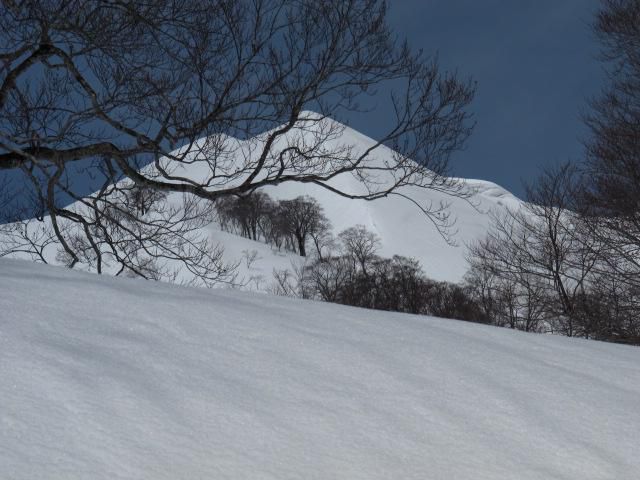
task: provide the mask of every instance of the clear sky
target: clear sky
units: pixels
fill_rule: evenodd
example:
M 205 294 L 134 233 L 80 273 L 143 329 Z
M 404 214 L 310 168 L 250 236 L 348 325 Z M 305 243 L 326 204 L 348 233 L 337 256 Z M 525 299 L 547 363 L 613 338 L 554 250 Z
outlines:
M 447 69 L 457 69 L 460 74 L 472 76 L 477 82 L 477 94 L 472 107 L 477 124 L 466 150 L 455 155 L 451 165 L 453 174 L 469 178 L 480 178 L 495 181 L 518 195 L 522 195 L 522 181 L 535 177 L 541 166 L 570 159 L 579 160 L 582 153 L 581 139 L 585 136 L 580 114 L 586 110 L 586 99 L 599 93 L 603 82 L 602 67 L 598 60 L 599 46 L 590 28 L 599 0 L 390 0 L 390 23 L 397 32 L 406 36 L 411 46 L 428 54 L 438 53 L 441 65 Z M 379 127 L 379 117 L 387 113 L 381 111 L 376 114 L 354 119 L 351 125 L 375 138 Z

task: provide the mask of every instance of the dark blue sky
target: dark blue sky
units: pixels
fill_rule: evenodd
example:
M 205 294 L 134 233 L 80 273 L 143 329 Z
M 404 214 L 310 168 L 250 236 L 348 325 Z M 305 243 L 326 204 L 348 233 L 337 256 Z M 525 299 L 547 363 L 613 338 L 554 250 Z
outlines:
M 579 115 L 586 110 L 586 99 L 597 94 L 603 83 L 602 67 L 598 60 L 599 46 L 590 29 L 599 0 L 390 0 L 390 23 L 396 31 L 406 36 L 411 46 L 428 54 L 438 52 L 442 67 L 473 77 L 479 86 L 472 108 L 477 124 L 466 150 L 455 155 L 451 165 L 454 174 L 470 178 L 481 178 L 496 182 L 518 195 L 522 195 L 522 180 L 534 179 L 541 166 L 570 159 L 579 161 L 582 151 L 581 139 L 585 132 Z M 378 131 L 380 118 L 373 114 L 353 120 L 352 125 L 363 132 L 375 137 Z
M 413 49 L 421 49 L 428 55 L 438 54 L 441 66 L 477 80 L 477 94 L 471 108 L 477 124 L 465 150 L 456 154 L 451 163 L 451 173 L 462 177 L 487 179 L 496 182 L 519 196 L 523 194 L 522 181 L 534 179 L 542 166 L 568 160 L 580 160 L 585 132 L 580 115 L 586 108 L 586 100 L 600 92 L 604 78 L 602 66 L 598 60 L 599 46 L 590 29 L 599 0 L 390 0 L 389 22 L 398 35 L 406 37 Z M 385 120 L 391 113 L 381 100 L 379 108 L 370 113 L 349 119 L 353 127 L 374 138 L 379 138 L 389 125 Z M 87 193 L 93 190 L 87 185 Z

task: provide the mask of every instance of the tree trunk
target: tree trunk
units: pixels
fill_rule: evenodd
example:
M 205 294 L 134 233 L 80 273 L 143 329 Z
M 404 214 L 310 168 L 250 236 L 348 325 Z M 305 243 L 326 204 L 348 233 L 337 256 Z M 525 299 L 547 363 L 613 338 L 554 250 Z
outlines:
M 298 245 L 299 250 L 299 254 L 304 257 L 306 257 L 305 241 L 305 237 L 303 235 L 296 233 L 296 238 Z

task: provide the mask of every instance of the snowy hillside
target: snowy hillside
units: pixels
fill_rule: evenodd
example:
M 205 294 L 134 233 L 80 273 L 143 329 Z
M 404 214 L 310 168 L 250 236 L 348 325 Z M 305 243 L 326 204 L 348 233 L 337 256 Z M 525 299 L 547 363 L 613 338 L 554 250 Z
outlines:
M 315 479 L 419 479 L 460 480 L 637 479 L 640 471 L 640 349 L 564 338 L 532 335 L 455 321 L 363 310 L 234 291 L 190 289 L 147 281 L 105 277 L 7 259 L 0 261 L 0 476 L 4 479 Z
M 441 203 L 450 204 L 448 211 L 455 223 L 451 229 L 453 244 L 448 243 L 418 207 L 402 197 L 390 196 L 373 201 L 349 200 L 314 184 L 285 183 L 262 190 L 277 199 L 290 199 L 302 195 L 310 195 L 319 202 L 332 225 L 335 234 L 358 223 L 377 234 L 382 240 L 381 256 L 391 256 L 397 254 L 418 259 L 429 277 L 438 280 L 457 282 L 461 280 L 468 267 L 465 258 L 467 243 L 482 237 L 486 233 L 489 223 L 489 211 L 508 207 L 516 208 L 522 203 L 514 195 L 497 185 L 488 181 L 467 179 L 465 191 L 470 193 L 470 197 L 466 199 L 451 196 L 439 191 L 413 187 L 402 187 L 401 192 L 411 198 L 419 205 L 436 207 Z M 328 149 L 350 148 L 355 155 L 370 149 L 376 141 L 348 127 L 338 124 L 339 137 L 326 139 Z M 305 137 L 313 136 L 315 130 L 330 130 L 335 122 L 329 118 L 317 123 L 305 124 L 302 119 L 300 129 L 294 129 L 276 142 L 276 151 L 292 144 L 305 143 Z M 234 156 L 228 160 L 230 172 L 238 162 L 249 164 L 263 138 L 240 141 L 226 137 L 225 141 L 234 143 Z M 364 192 L 364 187 L 359 179 L 349 173 L 339 175 L 328 183 L 332 186 L 349 193 L 360 194 Z M 178 169 L 175 174 L 199 179 L 206 178 L 208 165 L 195 163 Z M 276 267 L 288 266 L 289 261 L 283 263 L 281 256 L 261 255 L 263 260 L 255 264 L 256 269 L 271 272 L 273 263 Z M 374 164 L 391 163 L 394 152 L 382 145 L 372 152 L 370 161 Z M 228 249 L 238 250 L 213 229 L 211 235 Z M 390 181 L 388 172 L 378 172 L 376 181 L 383 185 Z M 317 113 L 305 112 L 300 117 L 317 118 Z M 264 248 L 257 246 L 258 251 L 262 254 Z
M 465 191 L 472 192 L 469 199 L 453 197 L 442 192 L 415 187 L 405 187 L 400 191 L 422 206 L 438 206 L 441 202 L 450 203 L 449 211 L 456 224 L 452 228 L 454 245 L 449 244 L 417 206 L 403 198 L 392 196 L 373 201 L 349 200 L 317 185 L 289 182 L 262 189 L 276 199 L 290 199 L 302 195 L 311 195 L 321 204 L 336 233 L 360 223 L 382 238 L 381 256 L 390 256 L 397 254 L 418 259 L 429 278 L 457 282 L 461 280 L 467 269 L 465 254 L 468 243 L 483 236 L 488 228 L 490 210 L 517 207 L 521 202 L 509 192 L 490 182 L 467 179 Z M 272 279 L 272 270 L 291 268 L 291 261 L 299 262 L 301 258 L 294 254 L 276 251 L 268 246 L 223 232 L 213 223 L 205 233 L 212 243 L 224 246 L 226 260 L 231 263 L 242 260 L 244 252 L 257 251 L 257 260 L 249 267 L 242 261 L 240 265 L 239 276 L 251 289 L 264 289 Z M 172 175 L 200 180 L 211 174 L 209 163 L 197 159 L 211 142 L 217 148 L 224 143 L 225 154 L 218 158 L 216 167 L 219 175 L 234 178 L 235 172 L 253 163 L 264 137 L 243 141 L 228 137 L 201 139 L 192 147 L 194 162 L 172 169 Z M 304 145 L 308 138 L 319 131 L 335 129 L 341 134 L 325 139 L 328 150 L 351 149 L 355 155 L 376 145 L 374 140 L 328 119 L 306 125 L 304 118 L 313 118 L 313 113 L 307 112 L 302 115 L 301 126 L 279 139 L 274 147 L 275 152 L 290 144 Z M 362 193 L 365 187 L 359 179 L 349 173 L 336 176 L 328 184 L 354 194 Z M 384 146 L 373 150 L 370 160 L 374 165 L 393 161 L 393 152 Z M 46 248 L 46 256 L 51 263 L 56 263 L 56 246 Z M 374 182 L 383 185 L 389 181 L 387 172 L 381 172 Z M 171 194 L 178 204 L 182 194 Z

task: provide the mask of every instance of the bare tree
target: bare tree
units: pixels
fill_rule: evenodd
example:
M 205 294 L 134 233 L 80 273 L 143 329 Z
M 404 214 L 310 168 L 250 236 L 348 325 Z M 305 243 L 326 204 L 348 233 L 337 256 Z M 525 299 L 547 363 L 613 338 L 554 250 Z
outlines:
M 126 207 L 130 210 L 133 209 L 142 216 L 144 216 L 151 211 L 154 205 L 166 198 L 166 193 L 162 191 L 158 191 L 147 187 L 140 187 L 134 184 L 123 184 L 129 188 L 128 192 L 124 186 L 122 190 L 125 194 L 123 198 Z
M 314 234 L 318 236 L 330 229 L 330 223 L 324 214 L 321 206 L 314 198 L 307 196 L 301 196 L 291 200 L 284 200 L 279 202 L 277 213 L 281 220 L 282 233 L 290 237 L 295 243 L 298 253 L 303 257 L 307 255 L 306 245 L 309 238 Z
M 477 320 L 503 327 L 531 332 L 542 330 L 548 315 L 549 298 L 547 297 L 549 286 L 547 279 L 536 273 L 532 273 L 532 265 L 523 265 L 523 259 L 518 249 L 508 247 L 503 238 L 489 237 L 471 245 L 469 249 L 469 258 L 470 268 L 465 278 L 465 283 L 468 293 L 481 309 Z
M 95 253 L 94 268 L 98 269 L 104 259 L 98 244 L 108 247 L 110 261 L 143 273 L 128 244 L 112 238 L 136 237 L 136 252 L 169 262 L 195 259 L 209 248 L 192 228 L 193 213 L 169 213 L 164 222 L 150 219 L 146 204 L 121 216 L 115 212 L 122 190 L 118 180 L 128 178 L 127 188 L 173 193 L 171 202 L 183 201 L 193 210 L 196 198 L 211 202 L 231 195 L 245 196 L 264 186 L 293 182 L 313 184 L 347 198 L 372 200 L 394 194 L 408 197 L 405 186 L 439 190 L 454 195 L 465 195 L 458 181 L 443 176 L 450 154 L 461 146 L 471 130 L 466 109 L 473 95 L 473 85 L 448 73 L 440 73 L 436 61 L 411 52 L 405 43 L 398 43 L 385 22 L 386 10 L 383 0 L 187 0 L 150 2 L 29 0 L 0 3 L 0 169 L 20 169 L 34 184 L 62 251 L 72 267 Z M 327 114 L 341 119 L 347 111 L 362 110 L 362 100 L 384 85 L 390 85 L 395 114 L 386 134 L 370 147 L 359 149 L 341 140 L 345 126 L 327 119 Z M 90 199 L 82 199 L 69 175 L 74 165 L 96 178 L 104 174 L 106 183 Z M 342 189 L 334 180 L 341 176 L 355 176 L 365 188 L 357 191 Z M 436 206 L 416 204 L 441 229 L 447 222 Z M 61 195 L 81 203 L 82 208 L 63 208 Z M 217 272 L 198 269 L 191 262 L 191 272 L 211 279 Z M 160 231 L 167 248 L 147 244 Z M 376 154 L 388 146 L 396 152 L 383 161 Z M 216 268 L 209 257 L 202 262 Z
M 358 265 L 362 272 L 367 275 L 367 265 L 376 259 L 379 250 L 381 246 L 381 241 L 378 235 L 366 229 L 365 225 L 356 225 L 341 232 L 338 236 L 346 255 L 351 258 L 354 263 Z
M 345 299 L 357 273 L 354 269 L 352 263 L 348 258 L 340 256 L 330 256 L 312 263 L 306 266 L 304 278 L 306 292 L 312 292 L 312 298 L 316 298 L 326 302 L 341 303 L 346 303 Z
M 47 223 L 34 219 L 25 219 L 5 224 L 0 224 L 0 257 L 7 256 L 19 256 L 26 255 L 30 260 L 44 263 L 48 263 L 52 258 L 47 256 L 47 251 L 55 246 L 56 242 L 56 238 L 53 231 Z
M 581 217 L 572 211 L 577 179 L 575 168 L 568 164 L 547 170 L 527 190 L 528 202 L 517 210 L 509 210 L 503 215 L 493 213 L 492 227 L 487 238 L 470 247 L 471 264 L 477 268 L 487 270 L 498 278 L 497 288 L 502 290 L 502 299 L 507 302 L 512 327 L 516 325 L 516 317 L 525 314 L 526 329 L 533 328 L 544 318 L 553 319 L 557 329 L 567 336 L 581 335 L 579 310 L 577 305 L 590 286 L 590 280 L 599 262 L 601 243 L 596 239 L 584 234 Z
M 270 292 L 275 295 L 293 297 L 303 297 L 300 293 L 300 279 L 296 277 L 290 269 L 274 269 L 272 273 L 273 275 L 274 281 L 271 285 Z
M 500 279 L 490 267 L 490 265 L 484 263 L 484 258 L 476 253 L 471 252 L 467 257 L 469 268 L 463 280 L 463 283 L 469 294 L 476 302 L 480 310 L 480 317 L 488 322 L 494 321 L 497 316 L 499 309 L 499 289 Z
M 314 292 L 309 290 L 309 283 L 307 280 L 307 267 L 305 263 L 300 263 L 291 261 L 291 269 L 274 269 L 272 273 L 274 281 L 271 285 L 270 291 L 275 295 L 301 298 L 306 299 L 314 298 Z
M 267 194 L 263 192 L 253 192 L 245 196 L 239 197 L 223 197 L 216 202 L 216 210 L 220 226 L 225 230 L 233 232 L 253 240 L 261 240 L 280 248 L 284 245 L 306 257 L 307 252 L 306 245 L 310 238 L 321 261 L 325 254 L 329 254 L 334 244 L 330 221 L 325 217 L 320 206 L 316 200 L 310 197 L 299 197 L 293 200 L 275 201 Z
M 591 234 L 600 237 L 607 247 L 603 254 L 611 272 L 621 280 L 640 288 L 640 28 L 640 3 L 635 0 L 604 0 L 594 26 L 603 47 L 602 57 L 609 72 L 609 84 L 601 96 L 591 102 L 591 110 L 585 120 L 592 133 L 587 143 L 587 165 L 585 174 L 586 184 L 580 200 L 581 210 L 590 225 Z
M 253 192 L 244 196 L 236 197 L 223 197 L 216 202 L 216 208 L 220 224 L 223 229 L 228 230 L 250 239 L 255 240 L 270 240 L 271 231 L 270 224 L 276 208 L 275 202 L 264 192 Z
M 33 218 L 33 214 L 38 215 L 39 211 L 37 199 L 25 192 L 25 188 L 17 186 L 7 178 L 0 180 L 0 257 L 9 256 L 25 257 L 37 262 L 48 263 L 51 258 L 49 251 L 55 251 L 56 237 L 50 224 L 40 216 Z
M 71 268 L 80 262 L 99 273 L 108 271 L 116 275 L 123 274 L 158 280 L 162 279 L 178 281 L 182 283 L 208 286 L 218 283 L 234 283 L 237 263 L 226 263 L 223 258 L 223 250 L 202 237 L 201 230 L 213 220 L 213 205 L 190 196 L 171 198 L 157 194 L 152 201 L 146 197 L 144 215 L 140 210 L 140 196 L 137 188 L 128 181 L 121 181 L 115 184 L 104 183 L 100 191 L 88 198 L 78 198 L 76 204 L 60 210 L 66 215 L 58 219 L 51 215 L 51 224 L 60 231 L 64 228 L 64 241 L 59 242 L 57 260 Z M 69 217 L 78 221 L 68 221 Z
M 313 243 L 318 258 L 321 262 L 324 261 L 327 256 L 331 255 L 331 251 L 336 248 L 336 241 L 332 233 L 332 227 L 328 218 L 324 216 L 319 218 L 317 228 L 311 230 L 309 234 Z
M 588 294 L 583 298 L 580 306 L 584 316 L 586 337 L 598 340 L 640 345 L 640 291 L 623 278 L 609 273 L 602 274 L 598 273 Z

